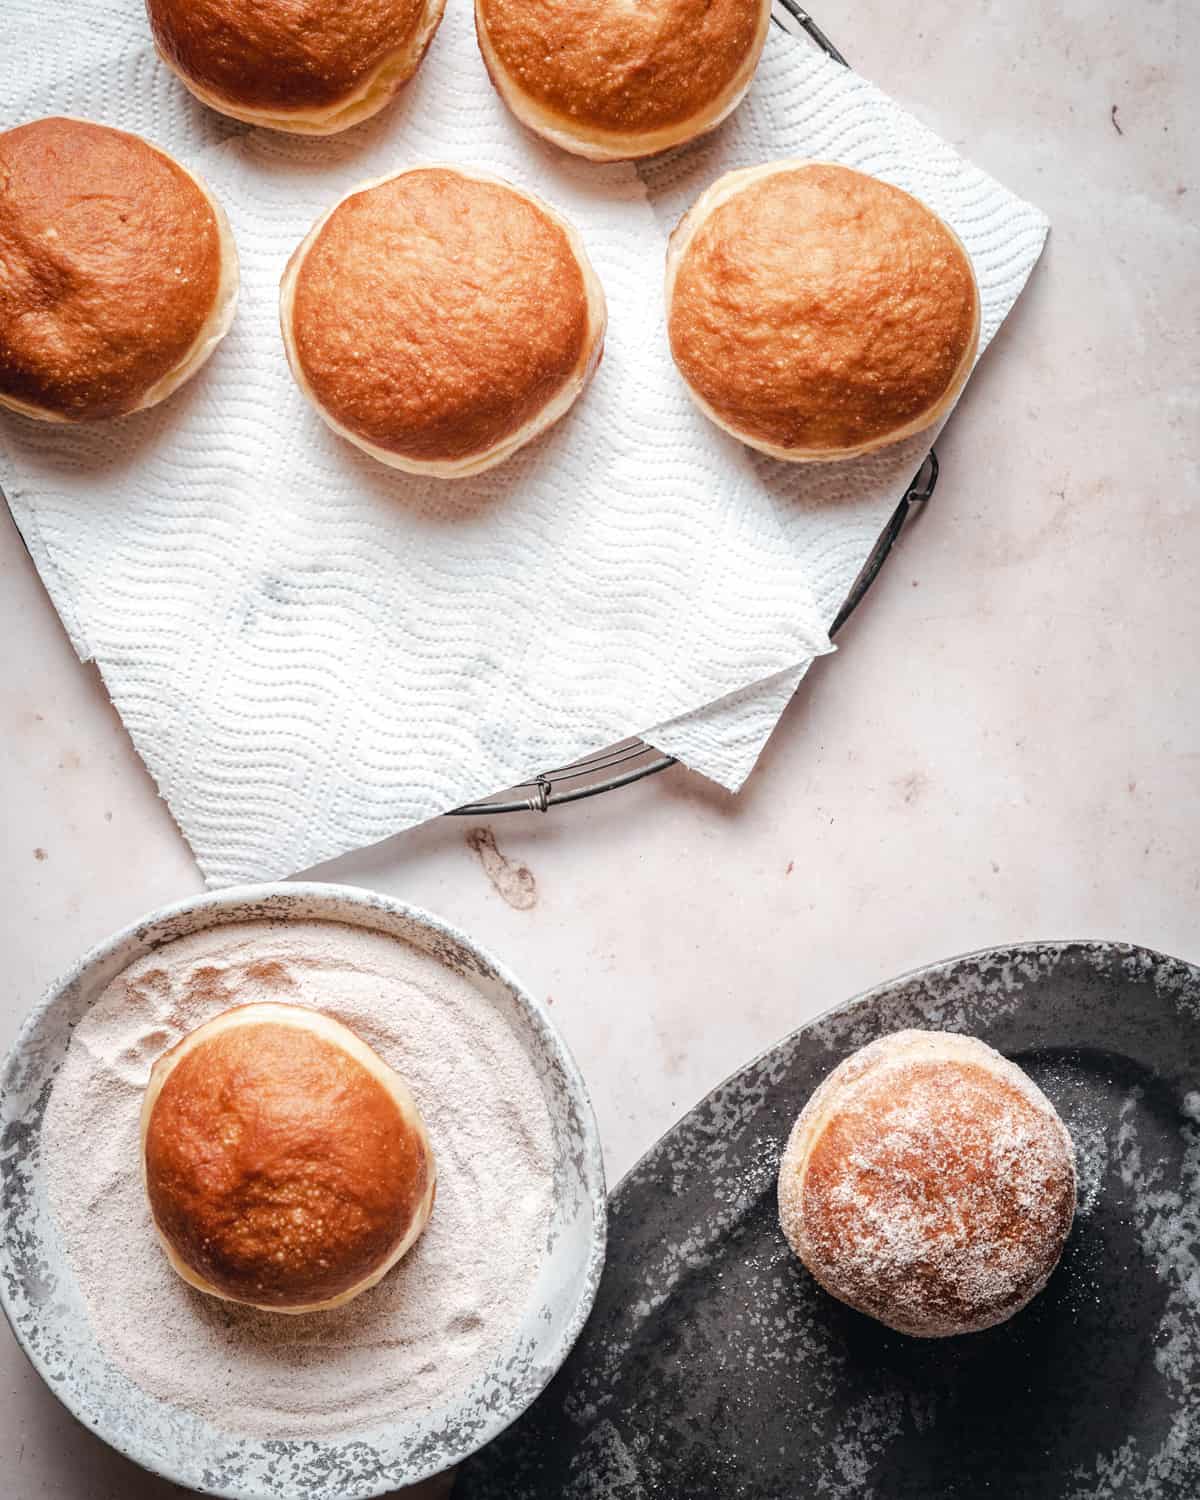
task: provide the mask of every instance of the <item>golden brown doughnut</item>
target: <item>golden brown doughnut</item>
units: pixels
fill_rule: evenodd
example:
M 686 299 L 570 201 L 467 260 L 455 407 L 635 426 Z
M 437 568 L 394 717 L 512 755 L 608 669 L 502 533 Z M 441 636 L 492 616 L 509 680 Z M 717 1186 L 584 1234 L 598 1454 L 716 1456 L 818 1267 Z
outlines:
M 149 20 L 159 55 L 199 100 L 224 114 L 252 124 L 294 133 L 324 135 L 350 128 L 382 109 L 417 69 L 440 22 L 446 0 L 146 0 Z
M 476 31 L 488 73 L 505 103 L 525 125 L 563 149 L 594 160 L 629 159 L 663 151 L 713 129 L 732 112 L 746 92 L 758 63 L 770 23 L 770 0 L 638 0 L 637 4 L 614 4 L 609 0 L 475 0 Z
M 792 462 L 855 457 L 904 438 L 935 423 L 955 400 L 970 371 L 978 345 L 981 304 L 970 257 L 954 232 L 918 200 L 888 184 L 838 164 L 781 161 L 728 173 L 703 193 L 673 233 L 668 250 L 666 288 L 668 331 L 672 355 L 697 404 L 712 420 L 753 448 Z
M 901 1031 L 875 1041 L 844 1060 L 815 1091 L 796 1121 L 781 1162 L 778 1189 L 781 1225 L 794 1252 L 828 1293 L 901 1332 L 918 1337 L 940 1337 L 980 1330 L 1004 1321 L 1028 1303 L 1044 1286 L 1060 1257 L 1075 1214 L 1076 1186 L 1073 1143 L 1052 1105 L 1022 1070 L 976 1038 L 943 1032 Z
M 46 421 L 79 421 L 111 417 L 159 403 L 201 367 L 232 323 L 238 292 L 238 255 L 225 213 L 203 184 L 179 163 L 138 136 L 82 120 L 50 116 L 0 133 L 0 405 Z
M 606 315 L 603 293 L 576 230 L 539 199 L 495 178 L 438 164 L 407 170 L 353 190 L 320 219 L 289 261 L 281 289 L 281 324 L 288 360 L 296 380 L 330 426 L 384 463 L 416 473 L 453 477 L 477 473 L 505 459 L 566 413 L 600 358 Z
M 262 1003 L 232 1008 L 196 1029 L 155 1062 L 141 1114 L 143 1171 L 153 1220 L 173 1269 L 191 1285 L 211 1295 L 277 1312 L 298 1313 L 341 1305 L 379 1281 L 416 1241 L 430 1216 L 435 1190 L 435 1161 L 419 1110 L 403 1080 L 349 1028 L 317 1011 L 284 1004 Z

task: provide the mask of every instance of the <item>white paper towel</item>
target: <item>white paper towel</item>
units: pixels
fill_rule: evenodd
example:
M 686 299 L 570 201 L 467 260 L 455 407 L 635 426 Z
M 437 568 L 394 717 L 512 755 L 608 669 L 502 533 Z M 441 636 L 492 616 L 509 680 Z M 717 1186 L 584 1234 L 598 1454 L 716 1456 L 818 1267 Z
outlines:
M 645 164 L 640 168 L 661 226 L 668 233 L 701 191 L 724 172 L 774 158 L 795 157 L 837 161 L 885 179 L 919 197 L 955 228 L 970 253 L 982 293 L 980 356 L 1017 299 L 1041 251 L 1049 225 L 1044 215 L 976 168 L 874 86 L 795 37 L 773 27 L 750 98 L 720 132 L 694 147 Z M 832 624 L 869 552 L 940 430 L 940 426 L 863 459 L 838 464 L 786 465 L 752 454 L 761 485 L 773 499 L 793 557 L 802 560 L 824 624 Z M 810 662 L 648 733 L 647 741 L 730 788 L 740 788 Z M 941 503 L 949 503 L 954 477 L 948 476 Z
M 702 178 L 748 158 L 711 155 L 732 148 L 760 157 L 791 151 L 788 65 L 820 64 L 799 42 L 775 38 L 736 130 L 652 173 L 653 206 L 632 167 L 580 164 L 528 138 L 499 105 L 478 58 L 466 0 L 453 0 L 426 62 L 397 105 L 371 124 L 324 143 L 246 129 L 197 106 L 152 55 L 140 1 L 5 0 L 9 46 L 0 51 L 0 107 L 4 124 L 58 110 L 142 131 L 201 171 L 228 207 L 242 255 L 243 296 L 235 328 L 204 373 L 163 407 L 107 426 L 65 430 L 15 419 L 0 425 L 0 481 L 79 653 L 96 660 L 115 704 L 212 884 L 291 873 L 658 723 L 654 741 L 735 787 L 748 769 L 808 660 L 826 646 L 821 620 L 904 485 L 891 468 L 870 474 L 871 495 L 837 475 L 796 496 L 805 473 L 758 461 L 695 414 L 670 365 L 662 327 L 661 272 L 665 233 Z M 428 159 L 469 161 L 543 193 L 579 226 L 610 298 L 610 332 L 600 373 L 573 413 L 549 437 L 491 475 L 450 485 L 392 474 L 331 435 L 286 375 L 277 328 L 277 281 L 287 257 L 316 215 L 355 182 Z M 822 89 L 808 125 L 843 108 L 819 66 Z M 870 137 L 876 104 L 857 110 L 853 135 Z M 930 160 L 946 147 L 912 137 Z
M 692 410 L 665 356 L 660 283 L 662 237 L 633 167 L 594 168 L 531 142 L 505 111 L 485 77 L 465 0 L 454 0 L 425 65 L 396 106 L 371 125 L 324 143 L 232 127 L 195 104 L 153 57 L 139 0 L 94 11 L 90 3 L 15 0 L 16 43 L 0 56 L 4 122 L 63 110 L 138 130 L 178 153 L 206 177 L 229 211 L 242 256 L 242 302 L 232 333 L 202 375 L 164 406 L 111 425 L 68 429 L 16 419 L 4 422 L 4 489 L 79 652 L 96 659 L 112 697 L 211 882 L 281 875 L 386 835 L 774 674 L 825 644 L 800 563 L 789 556 L 773 506 L 743 452 L 712 448 L 707 422 Z M 388 471 L 330 433 L 293 385 L 284 361 L 277 323 L 278 276 L 315 216 L 355 182 L 432 158 L 468 161 L 541 191 L 579 226 L 610 299 L 610 331 L 600 372 L 571 417 L 515 460 L 473 482 L 422 481 Z

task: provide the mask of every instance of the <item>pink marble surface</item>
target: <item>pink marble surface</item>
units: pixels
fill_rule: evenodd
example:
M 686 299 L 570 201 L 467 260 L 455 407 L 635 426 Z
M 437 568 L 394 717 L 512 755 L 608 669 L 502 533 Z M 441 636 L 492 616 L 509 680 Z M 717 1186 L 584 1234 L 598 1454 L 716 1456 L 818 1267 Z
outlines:
M 614 1181 L 676 1117 L 730 1070 L 824 1007 L 911 966 L 1000 941 L 1087 936 L 1123 938 L 1200 959 L 1200 388 L 1197 367 L 1200 8 L 1175 0 L 1132 8 L 1086 1 L 862 0 L 816 12 L 855 64 L 986 169 L 1049 212 L 1054 227 L 1042 262 L 939 444 L 944 473 L 934 506 L 909 533 L 833 659 L 817 664 L 742 796 L 734 800 L 678 770 L 589 804 L 493 822 L 502 855 L 529 870 L 537 901 L 521 909 L 505 901 L 465 839 L 471 825 L 447 819 L 315 872 L 397 894 L 448 916 L 498 953 L 548 1001 L 589 1080 Z M 0 519 L 0 766 L 5 796 L 0 929 L 8 976 L 0 1006 L 0 1047 L 44 985 L 87 946 L 153 907 L 201 888 L 195 867 L 90 668 L 78 665 L 10 523 Z M 5 1329 L 0 1336 L 0 1462 L 13 1500 L 152 1500 L 183 1492 L 137 1471 L 72 1423 L 29 1369 Z

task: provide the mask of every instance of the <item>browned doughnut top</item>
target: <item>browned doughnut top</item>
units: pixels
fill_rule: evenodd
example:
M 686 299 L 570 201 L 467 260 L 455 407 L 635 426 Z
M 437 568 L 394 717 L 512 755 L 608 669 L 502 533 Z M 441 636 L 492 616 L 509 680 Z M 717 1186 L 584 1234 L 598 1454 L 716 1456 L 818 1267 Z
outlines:
M 585 127 L 626 133 L 652 130 L 686 120 L 702 112 L 733 82 L 755 39 L 763 11 L 759 0 L 574 0 L 479 0 L 477 8 L 498 61 L 521 91 L 544 107 Z
M 185 357 L 215 307 L 221 271 L 221 236 L 214 210 L 203 190 L 177 163 L 136 136 L 93 123 L 49 117 L 0 133 L 0 393 L 71 419 L 107 418 L 128 410 Z
M 564 229 L 527 196 L 498 182 L 477 180 L 447 168 L 426 168 L 405 173 L 346 198 L 300 251 L 291 310 L 295 357 L 316 401 L 343 427 L 383 449 L 421 460 L 453 460 L 484 451 L 533 419 L 578 367 L 588 340 L 588 299 L 582 269 Z
M 995 1325 L 1019 1309 L 1042 1287 L 1057 1263 L 1075 1211 L 1075 1173 L 1070 1138 L 1049 1103 L 1018 1068 L 971 1038 L 954 1038 L 947 1048 L 936 1033 L 901 1032 L 871 1045 L 835 1070 L 800 1117 L 780 1175 L 781 1218 L 787 1235 L 808 1268 L 832 1295 L 906 1333 L 933 1337 Z
M 718 416 L 745 435 L 785 449 L 849 450 L 902 429 L 940 403 L 975 343 L 978 299 L 971 261 L 952 232 L 921 202 L 889 184 L 838 165 L 783 166 L 751 182 L 714 208 L 699 224 L 678 265 L 669 320 L 671 350 L 685 379 Z
M 147 1192 L 157 1227 L 185 1264 L 224 1296 L 267 1306 L 303 1305 L 337 1297 L 381 1266 L 407 1232 L 428 1190 L 430 1166 L 423 1138 L 403 1116 L 392 1094 L 362 1063 L 325 1037 L 293 1025 L 268 1022 L 237 1026 L 201 1041 L 173 1067 L 153 1106 L 144 1141 Z
M 187 79 L 243 108 L 298 110 L 335 104 L 356 91 L 388 56 L 412 39 L 425 14 L 424 0 L 147 0 L 149 19 L 158 47 Z

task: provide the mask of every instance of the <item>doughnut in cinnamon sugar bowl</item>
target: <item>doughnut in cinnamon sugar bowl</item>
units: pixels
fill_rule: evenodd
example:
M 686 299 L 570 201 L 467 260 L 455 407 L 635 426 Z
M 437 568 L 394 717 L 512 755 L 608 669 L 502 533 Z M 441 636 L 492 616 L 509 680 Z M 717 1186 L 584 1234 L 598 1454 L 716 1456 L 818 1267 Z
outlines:
M 108 419 L 159 404 L 200 369 L 231 326 L 237 303 L 240 270 L 233 235 L 222 207 L 205 185 L 186 167 L 138 135 L 73 117 L 46 117 L 0 132 L 0 406 L 49 423 Z
M 158 54 L 198 100 L 221 113 L 253 125 L 298 134 L 329 135 L 355 126 L 384 108 L 418 68 L 442 18 L 445 0 L 146 0 L 148 17 Z
M 778 1189 L 781 1226 L 792 1249 L 827 1293 L 902 1333 L 927 1339 L 979 1331 L 1007 1320 L 1042 1290 L 1058 1262 L 1073 1221 L 1077 1196 L 1072 1139 L 1050 1102 L 1022 1070 L 975 1037 L 910 1029 L 882 1037 L 843 1060 L 814 1092 L 795 1123 L 781 1162 Z
M 526 0 L 475 0 L 476 31 L 481 52 L 493 84 L 511 111 L 528 128 L 566 151 L 598 162 L 639 158 L 675 147 L 712 130 L 736 108 L 752 81 L 770 24 L 771 0 Z
M 339 1307 L 380 1281 L 414 1244 L 430 1218 L 436 1189 L 435 1162 L 424 1122 L 406 1083 L 349 1027 L 315 1009 L 277 1002 L 257 1002 L 228 1009 L 195 1029 L 154 1064 L 140 1113 L 143 1176 L 155 1227 L 171 1267 L 190 1285 L 209 1295 L 279 1313 L 302 1313 Z

